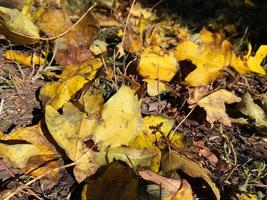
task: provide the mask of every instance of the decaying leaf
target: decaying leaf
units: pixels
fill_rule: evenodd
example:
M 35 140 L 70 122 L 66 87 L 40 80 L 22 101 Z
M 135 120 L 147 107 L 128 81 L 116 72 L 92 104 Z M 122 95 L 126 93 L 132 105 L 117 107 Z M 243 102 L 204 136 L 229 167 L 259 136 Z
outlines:
M 254 102 L 250 94 L 248 93 L 247 93 L 242 96 L 242 101 L 237 105 L 239 106 L 239 110 L 245 115 L 249 117 L 254 120 L 255 120 L 256 126 L 262 127 L 261 126 L 267 127 L 267 117 L 264 111 L 260 106 L 255 103 Z
M 145 78 L 152 79 L 156 80 L 156 79 L 164 81 L 170 81 L 174 76 L 178 70 L 177 62 L 175 57 L 173 53 L 172 52 L 166 53 L 161 52 L 157 52 L 149 48 L 147 48 L 142 52 L 140 61 L 138 65 L 138 71 L 141 76 Z
M 39 32 L 38 28 L 34 25 L 32 21 L 31 21 L 18 10 L 17 9 L 13 9 L 2 7 L 0 7 L 0 33 L 2 34 L 13 43 L 22 44 L 32 44 L 38 41 L 39 36 Z
M 61 157 L 57 152 L 55 148 L 45 137 L 40 124 L 31 127 L 21 128 L 16 130 L 8 135 L 2 135 L 0 139 L 0 155 L 8 160 L 15 166 L 21 169 L 26 173 L 31 175 L 37 177 L 51 170 L 60 166 L 59 158 Z M 58 170 L 56 173 L 55 171 L 51 173 L 48 173 L 47 177 L 52 181 L 56 181 L 58 177 Z
M 31 66 L 35 65 L 44 65 L 48 62 L 45 59 L 39 56 L 35 55 L 28 55 L 20 53 L 15 52 L 15 51 L 10 50 L 6 52 L 5 56 L 7 60 L 10 60 L 16 62 L 25 66 L 33 67 Z
M 207 117 L 206 118 L 209 123 L 213 126 L 214 122 L 217 121 L 221 123 L 226 126 L 231 126 L 231 120 L 227 114 L 226 111 L 225 103 L 229 104 L 242 101 L 240 100 L 242 99 L 234 95 L 235 94 L 224 89 L 221 89 L 205 97 L 199 101 L 198 100 L 198 105 L 203 108 L 204 108 L 207 113 Z
M 174 151 L 171 151 L 164 155 L 162 159 L 162 164 L 163 170 L 165 173 L 171 171 L 181 170 L 182 171 L 188 175 L 194 178 L 202 178 L 209 186 L 213 192 L 217 200 L 221 199 L 220 198 L 220 192 L 213 181 L 211 180 L 209 171 L 203 168 L 195 162 L 184 156 Z

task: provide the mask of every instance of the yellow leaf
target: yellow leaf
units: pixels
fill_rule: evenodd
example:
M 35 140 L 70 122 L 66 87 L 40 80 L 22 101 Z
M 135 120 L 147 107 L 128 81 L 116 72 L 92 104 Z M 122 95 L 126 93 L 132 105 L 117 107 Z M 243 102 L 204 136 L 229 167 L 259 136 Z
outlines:
M 34 63 L 34 65 L 43 65 L 47 64 L 47 62 L 44 58 L 34 55 L 28 55 L 20 53 L 15 52 L 15 51 L 10 50 L 6 52 L 5 56 L 7 60 L 10 60 L 26 66 L 32 67 Z
M 158 152 L 158 156 L 153 159 L 153 163 L 151 167 L 151 170 L 158 173 L 161 156 L 161 154 L 159 148 L 164 149 L 169 145 L 165 144 L 168 143 L 166 139 L 173 126 L 175 121 L 171 119 L 166 118 L 159 116 L 149 116 L 144 118 L 143 119 L 144 124 L 144 128 L 138 135 L 130 144 L 130 146 L 140 148 L 146 148 L 152 150 L 150 151 Z M 173 133 L 168 139 L 172 145 L 173 145 L 178 149 L 182 148 L 184 146 L 183 142 L 183 138 L 180 134 L 176 133 Z M 158 129 L 162 132 L 153 132 L 155 129 L 152 128 L 159 126 L 160 128 Z
M 102 122 L 95 130 L 92 136 L 93 140 L 98 144 L 104 149 L 108 147 L 114 147 L 124 145 L 128 145 L 130 141 L 136 137 L 138 133 L 143 127 L 142 119 L 140 111 L 140 104 L 138 100 L 137 96 L 134 95 L 134 91 L 130 89 L 130 88 L 126 86 L 122 86 L 115 95 L 112 96 L 105 104 L 102 110 Z
M 229 104 L 241 101 L 241 98 L 237 97 L 233 93 L 228 91 L 224 89 L 220 89 L 220 90 L 213 93 L 207 96 L 199 101 L 198 104 L 200 107 L 204 108 L 207 113 L 207 117 L 206 118 L 209 123 L 213 126 L 213 124 L 216 120 L 226 126 L 231 126 L 231 120 L 226 113 L 225 103 Z
M 39 37 L 39 31 L 37 27 L 25 16 L 19 11 L 16 9 L 11 9 L 3 7 L 0 7 L 0 33 L 4 35 L 12 42 L 14 43 L 21 44 L 31 44 L 37 42 Z
M 260 199 L 256 196 L 258 195 L 252 194 L 247 194 L 241 193 L 243 194 L 237 194 L 237 200 L 258 200 Z
M 201 178 L 209 185 L 213 192 L 217 200 L 221 199 L 220 198 L 220 192 L 213 181 L 211 180 L 209 171 L 203 168 L 195 162 L 186 157 L 171 150 L 170 152 L 165 155 L 162 159 L 162 163 L 163 171 L 166 173 L 170 171 L 179 170 L 183 171 L 185 173 L 190 176 L 194 178 Z
M 164 81 L 170 81 L 174 76 L 178 70 L 177 62 L 173 54 L 170 50 L 169 53 L 156 52 L 149 48 L 147 48 L 142 52 L 140 61 L 138 65 L 138 71 L 141 76 L 145 78 L 152 79 L 158 79 Z
M 1 157 L 4 157 L 17 167 L 24 171 L 24 172 L 36 177 L 41 175 L 55 168 L 60 166 L 59 160 L 54 160 L 60 158 L 60 156 L 57 152 L 54 147 L 44 136 L 43 130 L 41 129 L 40 124 L 31 127 L 21 128 L 13 132 L 8 135 L 3 135 L 0 139 L 0 153 Z M 58 172 L 53 172 L 48 174 L 48 177 L 52 180 L 50 181 L 56 180 L 58 176 Z
M 180 61 L 185 60 L 189 60 L 198 67 L 186 77 L 185 81 L 191 86 L 202 86 L 206 85 L 215 80 L 222 75 L 222 70 L 231 63 L 232 51 L 230 42 L 226 41 L 227 40 L 223 41 L 221 45 L 213 44 L 206 45 L 206 44 L 202 45 L 198 45 L 193 42 L 189 40 L 187 40 L 177 45 L 176 50 L 176 58 Z M 205 40 L 210 40 L 207 42 L 217 42 L 215 41 L 209 41 L 212 39 L 205 38 Z
M 247 65 L 249 69 L 253 72 L 260 73 L 258 74 L 265 75 L 265 71 L 263 67 L 262 68 L 261 64 L 263 60 L 267 55 L 267 45 L 261 45 L 257 51 L 255 55 L 256 56 L 249 56 L 246 62 Z
M 143 81 L 147 82 L 147 92 L 149 96 L 156 96 L 163 93 L 168 92 L 169 92 L 168 88 L 167 87 L 163 82 L 155 80 L 149 79 L 144 79 Z
M 79 111 L 80 110 L 70 103 L 66 103 L 63 107 L 63 114 L 58 113 L 56 109 L 49 105 L 46 106 L 45 115 L 47 127 L 53 137 L 60 147 L 64 149 L 70 159 L 76 162 L 74 173 L 76 180 L 80 182 L 88 176 L 92 175 L 102 165 L 106 164 L 106 152 L 111 151 L 110 156 L 116 157 L 116 151 L 111 149 L 114 147 L 120 147 L 124 145 L 128 145 L 131 140 L 135 137 L 142 127 L 142 120 L 140 110 L 140 103 L 132 90 L 128 87 L 122 86 L 116 94 L 110 98 L 101 111 L 100 107 L 96 109 L 102 112 L 98 114 L 102 117 L 98 118 L 94 111 L 94 115 L 88 115 Z M 99 97 L 96 92 L 96 95 L 93 95 L 89 98 L 82 99 L 84 100 L 99 101 Z M 126 154 L 130 155 L 136 151 L 130 152 L 125 150 Z M 154 154 L 149 155 L 152 158 Z
M 88 60 L 78 65 L 71 64 L 64 67 L 62 71 L 62 74 L 57 77 L 63 80 L 66 80 L 76 75 L 81 75 L 85 77 L 89 80 L 95 79 L 94 78 L 97 72 L 97 70 L 103 66 L 101 59 L 90 59 L 92 60 Z
M 43 104 L 48 103 L 53 107 L 56 109 L 60 108 L 74 96 L 78 91 L 82 89 L 82 88 L 89 80 L 80 75 L 77 75 L 65 81 L 61 82 L 54 82 L 45 84 L 41 89 L 40 94 L 40 100 L 41 98 Z

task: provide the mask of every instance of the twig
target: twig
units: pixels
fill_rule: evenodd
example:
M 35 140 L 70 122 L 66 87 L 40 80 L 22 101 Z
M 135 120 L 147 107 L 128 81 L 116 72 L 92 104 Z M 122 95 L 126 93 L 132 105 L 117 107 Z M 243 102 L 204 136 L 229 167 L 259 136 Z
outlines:
M 48 171 L 48 172 L 45 173 L 37 177 L 26 183 L 18 188 L 12 193 L 5 197 L 3 200 L 8 200 L 15 195 L 21 190 L 28 186 L 29 185 L 33 183 L 42 178 L 48 174 L 58 170 L 67 168 L 75 165 L 76 163 L 75 162 L 62 166 L 58 167 Z
M 36 194 L 36 193 L 29 188 L 19 179 L 12 173 L 8 167 L 3 161 L 4 160 L 0 159 L 0 162 L 9 175 L 14 178 L 18 181 L 20 185 L 24 186 L 25 188 L 29 193 L 30 194 L 37 198 L 37 199 L 42 200 L 44 199 L 40 197 Z M 25 190 L 24 192 L 21 188 L 20 191 L 25 193 Z

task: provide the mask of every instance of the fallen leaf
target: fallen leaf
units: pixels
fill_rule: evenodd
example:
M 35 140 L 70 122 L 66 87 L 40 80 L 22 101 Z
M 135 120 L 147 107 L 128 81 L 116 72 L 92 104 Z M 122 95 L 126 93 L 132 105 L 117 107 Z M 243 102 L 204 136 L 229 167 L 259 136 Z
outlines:
M 32 44 L 37 42 L 39 37 L 39 31 L 37 27 L 25 16 L 18 10 L 16 9 L 11 9 L 3 7 L 0 6 L 0 17 L 1 15 L 0 24 L 0 33 L 4 35 L 7 39 L 14 43 L 19 44 Z
M 147 84 L 147 92 L 149 96 L 156 96 L 163 93 L 169 92 L 168 88 L 167 88 L 166 84 L 160 81 L 149 79 L 143 79 Z
M 213 127 L 214 122 L 216 121 L 226 126 L 231 126 L 231 120 L 227 114 L 226 111 L 225 103 L 229 104 L 242 101 L 240 100 L 242 99 L 234 95 L 235 94 L 224 89 L 221 89 L 205 97 L 198 101 L 198 105 L 203 108 L 204 108 L 207 113 L 206 119 Z
M 82 200 L 101 199 L 120 199 L 137 200 L 139 199 L 138 190 L 138 181 L 134 171 L 130 168 L 117 162 L 114 162 L 107 167 L 97 178 L 91 178 L 87 180 L 87 184 L 84 187 L 82 193 Z
M 199 147 L 199 155 L 204 157 L 209 161 L 211 165 L 216 166 L 217 162 L 218 164 L 218 159 L 214 153 L 206 146 L 205 146 L 204 142 L 200 140 L 201 141 L 193 141 L 193 144 L 198 147 Z
M 254 194 L 247 194 L 241 193 L 243 194 L 237 194 L 236 197 L 238 197 L 233 199 L 240 200 L 259 200 L 258 196 Z
M 147 48 L 142 52 L 141 57 L 138 66 L 138 71 L 141 76 L 148 79 L 152 79 L 156 80 L 156 79 L 164 81 L 170 81 L 174 76 L 178 70 L 177 62 L 173 54 L 170 50 L 169 53 L 156 52 L 149 48 Z
M 175 193 L 176 194 L 170 195 L 163 200 L 192 200 L 196 199 L 194 198 L 192 189 L 190 185 L 186 180 L 182 180 L 182 184 L 181 185 L 182 187 L 178 189 Z
M 10 60 L 16 62 L 25 66 L 33 67 L 31 66 L 35 65 L 43 65 L 47 64 L 47 61 L 43 58 L 39 56 L 33 55 L 28 55 L 20 53 L 15 52 L 15 51 L 10 50 L 6 52 L 5 56 L 7 60 Z
M 242 113 L 255 121 L 256 126 L 262 126 L 267 127 L 267 117 L 265 113 L 261 107 L 255 103 L 254 102 L 250 94 L 248 93 L 247 93 L 242 96 L 242 100 L 238 105 L 239 109 Z
M 80 75 L 76 75 L 71 78 L 65 81 L 51 82 L 46 83 L 41 89 L 40 92 L 39 97 L 43 104 L 44 105 L 49 104 L 56 109 L 60 108 L 72 98 L 77 92 L 83 88 L 83 87 L 89 80 L 84 77 Z
M 261 45 L 258 49 L 255 55 L 256 56 L 251 56 L 251 50 L 252 48 L 250 43 L 249 46 L 249 50 L 247 56 L 245 57 L 246 63 L 249 69 L 253 72 L 260 73 L 258 74 L 265 75 L 265 70 L 261 65 L 261 64 L 263 60 L 267 55 L 267 45 Z
M 178 61 L 189 60 L 194 64 L 197 68 L 188 75 L 184 80 L 191 86 L 204 86 L 210 83 L 215 80 L 221 76 L 223 71 L 226 67 L 231 66 L 239 72 L 239 73 L 244 74 L 251 72 L 255 72 L 261 74 L 265 74 L 265 71 L 260 64 L 265 56 L 267 55 L 266 49 L 266 45 L 262 45 L 257 52 L 255 56 L 251 56 L 251 45 L 247 55 L 243 57 L 239 57 L 233 52 L 231 43 L 229 41 L 221 39 L 218 34 L 212 33 L 204 29 L 199 34 L 201 43 L 196 43 L 189 39 L 185 40 L 178 44 L 176 48 L 176 53 L 175 55 Z
M 105 41 L 99 40 L 98 39 L 96 40 L 91 44 L 90 48 L 91 52 L 95 55 L 98 55 L 106 52 L 107 50 L 107 45 L 108 45 Z
M 39 124 L 34 126 L 23 128 L 18 129 L 8 135 L 2 135 L 0 139 L 0 155 L 5 158 L 11 163 L 15 166 L 19 168 L 24 172 L 33 176 L 37 177 L 46 173 L 55 168 L 59 167 L 60 163 L 59 158 L 61 157 L 57 152 L 53 145 L 48 141 L 44 135 L 43 131 Z M 50 183 L 57 181 L 58 175 L 58 171 L 53 171 L 45 176 L 52 182 Z
M 57 63 L 62 65 L 73 64 L 77 64 L 93 58 L 93 57 L 89 49 L 89 47 L 95 35 L 98 31 L 97 24 L 96 20 L 89 11 L 88 14 L 72 29 L 65 35 L 57 39 L 56 43 L 57 47 L 56 58 Z M 53 8 L 49 8 L 41 17 L 38 24 L 39 28 L 50 37 L 56 37 L 61 34 L 65 31 L 69 30 L 73 25 L 73 24 L 66 10 Z
M 175 148 L 180 149 L 184 147 L 183 138 L 181 135 L 176 132 L 167 137 L 173 126 L 175 122 L 174 120 L 167 118 L 159 116 L 148 116 L 144 118 L 143 119 L 144 125 L 144 129 L 140 132 L 138 134 L 136 138 L 132 141 L 131 140 L 130 146 L 142 149 L 145 148 L 157 154 L 157 156 L 153 159 L 151 167 L 152 171 L 157 172 L 158 172 L 160 164 L 161 156 L 160 148 L 164 149 L 168 147 L 168 142 L 170 142 Z M 156 131 L 155 131 L 157 126 L 160 132 Z
M 168 178 L 162 176 L 148 170 L 143 170 L 145 171 L 139 171 L 139 174 L 144 180 L 152 182 L 160 186 L 165 189 L 169 192 L 171 193 L 175 193 L 181 186 L 181 184 L 182 184 L 180 179 L 176 179 Z
M 184 156 L 176 152 L 171 150 L 162 158 L 162 164 L 163 172 L 166 173 L 170 171 L 173 171 L 180 170 L 187 174 L 188 175 L 194 178 L 202 178 L 209 186 L 213 192 L 217 200 L 221 199 L 220 198 L 220 192 L 213 181 L 211 180 L 209 171 L 203 168 L 195 162 Z
M 79 109 L 70 103 L 66 103 L 63 107 L 63 114 L 58 113 L 52 106 L 48 105 L 46 107 L 45 113 L 46 123 L 49 131 L 59 146 L 65 150 L 70 159 L 76 162 L 76 165 L 74 169 L 74 174 L 78 182 L 82 181 L 87 177 L 95 173 L 100 166 L 106 164 L 106 156 L 108 149 L 110 158 L 114 158 L 119 155 L 124 156 L 123 152 L 127 152 L 127 154 L 140 155 L 141 152 L 145 155 L 145 150 L 140 151 L 121 149 L 114 150 L 115 147 L 120 147 L 124 145 L 128 145 L 132 139 L 136 137 L 137 133 L 142 129 L 142 120 L 140 110 L 140 103 L 132 90 L 128 87 L 122 86 L 115 95 L 112 96 L 104 105 L 99 116 L 101 116 L 101 120 L 93 114 L 93 116 L 89 116 L 85 113 L 80 112 Z M 152 158 L 154 157 L 153 153 L 151 154 L 147 154 L 146 159 L 150 156 Z M 96 94 L 94 97 L 98 99 L 99 98 Z M 142 160 L 140 156 L 138 159 Z M 95 100 L 92 97 L 91 100 Z

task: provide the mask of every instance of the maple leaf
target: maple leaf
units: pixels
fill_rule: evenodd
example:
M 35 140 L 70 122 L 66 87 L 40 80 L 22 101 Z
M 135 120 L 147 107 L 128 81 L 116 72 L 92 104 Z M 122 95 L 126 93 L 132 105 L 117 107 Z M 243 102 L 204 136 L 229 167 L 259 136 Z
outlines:
M 63 107 L 63 114 L 58 113 L 52 106 L 47 105 L 45 112 L 46 124 L 51 134 L 60 147 L 63 148 L 70 159 L 76 162 L 76 165 L 74 169 L 74 174 L 78 182 L 80 182 L 88 176 L 93 174 L 100 166 L 106 164 L 106 155 L 108 152 L 108 158 L 112 159 L 118 157 L 127 161 L 127 155 L 138 163 L 144 163 L 144 159 L 150 160 L 154 157 L 154 153 L 149 152 L 143 149 L 138 150 L 130 149 L 117 149 L 124 145 L 128 145 L 136 136 L 138 132 L 142 129 L 142 120 L 140 112 L 140 103 L 132 90 L 126 86 L 122 86 L 115 95 L 110 98 L 104 105 L 100 105 L 103 103 L 99 95 L 92 93 L 86 95 L 94 95 L 91 97 L 84 97 L 81 101 L 85 102 L 86 100 L 97 101 L 98 108 L 92 114 L 90 107 L 95 105 L 92 101 L 91 104 L 87 104 L 85 110 L 89 110 L 90 116 L 82 112 L 71 103 L 66 103 Z M 143 162 L 136 161 L 136 156 Z M 141 159 L 142 152 L 145 158 Z M 95 112 L 101 112 L 97 115 Z
M 150 79 L 156 79 L 164 81 L 170 81 L 174 76 L 178 70 L 177 62 L 172 52 L 165 54 L 164 53 L 155 51 L 149 48 L 147 48 L 141 53 L 141 58 L 138 65 L 138 71 L 141 76 Z
M 209 123 L 213 126 L 214 122 L 217 121 L 221 123 L 226 126 L 231 126 L 231 120 L 227 114 L 226 113 L 225 103 L 229 104 L 242 101 L 240 100 L 242 99 L 234 95 L 235 94 L 224 89 L 221 89 L 217 91 L 201 99 L 202 98 L 197 99 L 199 100 L 197 103 L 199 106 L 204 108 L 207 113 L 207 117 L 206 118 Z M 198 94 L 199 97 L 202 97 L 200 96 L 202 95 Z M 198 92 L 200 91 L 195 90 Z M 204 91 L 205 93 L 205 90 L 201 90 Z

